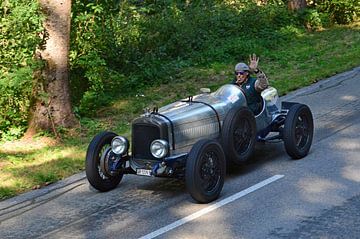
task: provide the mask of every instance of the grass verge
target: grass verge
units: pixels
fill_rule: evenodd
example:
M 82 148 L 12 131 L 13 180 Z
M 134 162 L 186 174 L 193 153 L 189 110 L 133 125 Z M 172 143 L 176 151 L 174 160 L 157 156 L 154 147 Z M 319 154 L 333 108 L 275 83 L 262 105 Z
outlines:
M 30 141 L 25 140 L 0 143 L 0 200 L 8 198 L 32 189 L 36 189 L 69 176 L 80 171 L 84 170 L 84 160 L 87 144 L 94 135 L 102 130 L 110 130 L 130 137 L 130 123 L 132 119 L 141 113 L 143 108 L 156 105 L 160 106 L 181 98 L 198 93 L 198 89 L 202 87 L 208 87 L 213 90 L 221 85 L 230 81 L 232 77 L 233 67 L 236 62 L 216 62 L 208 67 L 190 67 L 185 69 L 173 78 L 170 83 L 151 87 L 126 98 L 119 98 L 110 105 L 99 110 L 96 115 L 101 116 L 96 118 L 85 118 L 80 121 L 81 125 L 75 130 L 64 132 L 62 141 L 59 142 L 47 137 L 43 137 Z M 275 49 L 265 49 L 261 52 L 256 52 L 260 57 L 260 67 L 266 72 L 272 85 L 283 95 L 291 91 L 311 84 L 320 80 L 360 65 L 360 21 L 348 26 L 338 26 L 318 32 L 294 32 L 293 40 L 285 43 Z

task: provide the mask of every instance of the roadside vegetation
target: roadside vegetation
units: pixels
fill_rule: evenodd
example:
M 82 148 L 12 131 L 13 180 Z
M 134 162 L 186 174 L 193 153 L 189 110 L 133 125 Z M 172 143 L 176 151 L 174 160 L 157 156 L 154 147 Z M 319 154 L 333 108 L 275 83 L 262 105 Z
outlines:
M 0 200 L 13 196 L 25 191 L 42 187 L 83 170 L 87 144 L 95 134 L 103 130 L 109 130 L 129 136 L 131 120 L 143 112 L 143 108 L 163 105 L 199 92 L 199 88 L 208 87 L 213 90 L 232 79 L 233 67 L 238 61 L 247 61 L 249 54 L 256 53 L 260 58 L 260 66 L 268 75 L 271 85 L 278 89 L 281 95 L 360 65 L 360 21 L 356 19 L 359 8 L 357 1 L 336 1 L 344 5 L 331 5 L 331 1 L 317 1 L 301 12 L 288 11 L 283 1 L 271 1 L 266 5 L 258 5 L 250 1 L 199 1 L 195 4 L 182 1 L 146 1 L 123 1 L 115 5 L 113 0 L 89 4 L 75 0 L 72 7 L 72 21 L 70 67 L 70 82 L 75 115 L 79 118 L 78 125 L 71 129 L 56 127 L 56 138 L 53 132 L 40 132 L 33 138 L 20 138 L 26 130 L 31 101 L 33 73 L 43 65 L 34 59 L 31 49 L 42 41 L 29 37 L 41 30 L 41 14 L 37 15 L 36 3 L 28 13 L 21 11 L 21 6 L 26 7 L 26 1 L 19 1 L 17 15 L 1 24 L 13 24 L 16 19 L 28 19 L 28 25 L 18 25 L 12 29 L 25 34 L 31 42 L 26 42 L 15 36 L 12 45 L 4 45 L 1 51 L 2 59 L 0 82 L 1 97 L 0 124 Z M 10 39 L 8 32 L 1 29 L 3 43 Z M 21 59 L 16 60 L 14 56 L 21 50 Z M 2 6 L 3 17 L 10 12 Z

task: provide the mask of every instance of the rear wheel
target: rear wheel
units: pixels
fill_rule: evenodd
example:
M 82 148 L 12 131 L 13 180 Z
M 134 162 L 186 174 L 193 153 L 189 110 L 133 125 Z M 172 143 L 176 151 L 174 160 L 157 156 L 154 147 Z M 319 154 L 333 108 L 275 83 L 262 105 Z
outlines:
M 313 122 L 313 117 L 311 111 L 307 105 L 301 104 L 294 104 L 290 109 L 286 117 L 283 134 L 283 139 L 285 148 L 288 155 L 294 159 L 300 159 L 306 156 L 310 149 L 312 143 L 314 127 Z
M 185 176 L 187 188 L 192 198 L 201 203 L 208 203 L 218 198 L 223 186 L 225 175 L 225 156 L 220 144 L 213 140 L 204 139 L 197 142 L 190 151 L 186 164 L 186 176 Z
M 114 137 L 117 136 L 115 133 L 109 132 L 102 132 L 95 136 L 90 143 L 87 150 L 86 159 L 86 175 L 89 182 L 93 187 L 100 191 L 108 191 L 116 187 L 122 179 L 123 175 L 121 172 L 116 175 L 110 175 L 106 171 L 105 172 L 100 162 L 102 158 L 104 161 L 104 159 L 110 151 L 111 142 Z
M 239 110 L 235 108 L 229 111 L 224 120 L 222 131 L 222 145 L 227 158 L 227 162 L 230 164 L 240 165 L 248 162 L 250 157 L 254 150 L 256 135 L 256 125 L 255 118 L 253 114 L 249 109 L 245 107 L 241 107 Z

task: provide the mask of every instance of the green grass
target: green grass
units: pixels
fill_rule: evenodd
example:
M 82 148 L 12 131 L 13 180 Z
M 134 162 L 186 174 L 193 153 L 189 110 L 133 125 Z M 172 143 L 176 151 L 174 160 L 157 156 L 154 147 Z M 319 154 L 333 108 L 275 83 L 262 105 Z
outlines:
M 206 67 L 189 67 L 184 69 L 172 78 L 168 84 L 158 85 L 145 89 L 136 96 L 120 97 L 116 99 L 107 107 L 100 108 L 96 114 L 98 117 L 81 119 L 80 126 L 75 129 L 65 132 L 61 141 L 38 139 L 30 143 L 21 141 L 10 143 L 4 143 L 0 145 L 0 199 L 5 199 L 34 188 L 38 188 L 69 176 L 80 171 L 84 170 L 84 158 L 87 145 L 93 136 L 101 130 L 110 130 L 129 137 L 131 120 L 140 114 L 145 107 L 161 106 L 182 98 L 198 93 L 198 89 L 202 87 L 208 87 L 214 90 L 221 85 L 230 81 L 232 77 L 233 67 L 237 62 L 215 62 Z M 320 80 L 360 65 L 360 22 L 347 26 L 338 26 L 318 32 L 301 32 L 293 31 L 293 40 L 282 44 L 273 49 L 262 49 L 262 52 L 256 52 L 260 57 L 260 67 L 266 72 L 272 85 L 283 95 L 291 91 L 311 84 Z
M 29 145 L 28 141 L 19 141 L 12 143 L 6 143 L 1 145 L 0 150 L 0 167 L 1 171 L 0 178 L 0 199 L 4 199 L 32 189 L 36 189 L 60 180 L 84 169 L 84 161 L 86 146 L 79 141 L 72 145 L 70 142 L 62 143 L 52 141 L 51 146 L 49 146 L 49 142 L 40 142 L 37 140 L 33 143 L 37 146 Z M 41 140 L 44 141 L 45 137 Z
M 336 27 L 330 30 L 325 30 L 320 32 L 310 33 L 302 36 L 290 43 L 287 47 L 276 52 L 272 52 L 264 57 L 263 61 L 264 69 L 270 77 L 272 85 L 278 89 L 281 94 L 285 94 L 290 91 L 309 85 L 320 80 L 360 65 L 360 29 L 359 23 L 352 25 L 352 28 L 348 27 Z

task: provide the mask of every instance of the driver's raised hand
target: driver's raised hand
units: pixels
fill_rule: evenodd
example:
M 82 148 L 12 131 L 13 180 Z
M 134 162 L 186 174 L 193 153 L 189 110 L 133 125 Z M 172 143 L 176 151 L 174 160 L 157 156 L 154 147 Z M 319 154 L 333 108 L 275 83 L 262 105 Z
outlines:
M 249 56 L 249 68 L 253 71 L 255 71 L 258 67 L 259 58 L 255 56 L 257 55 L 255 53 Z

